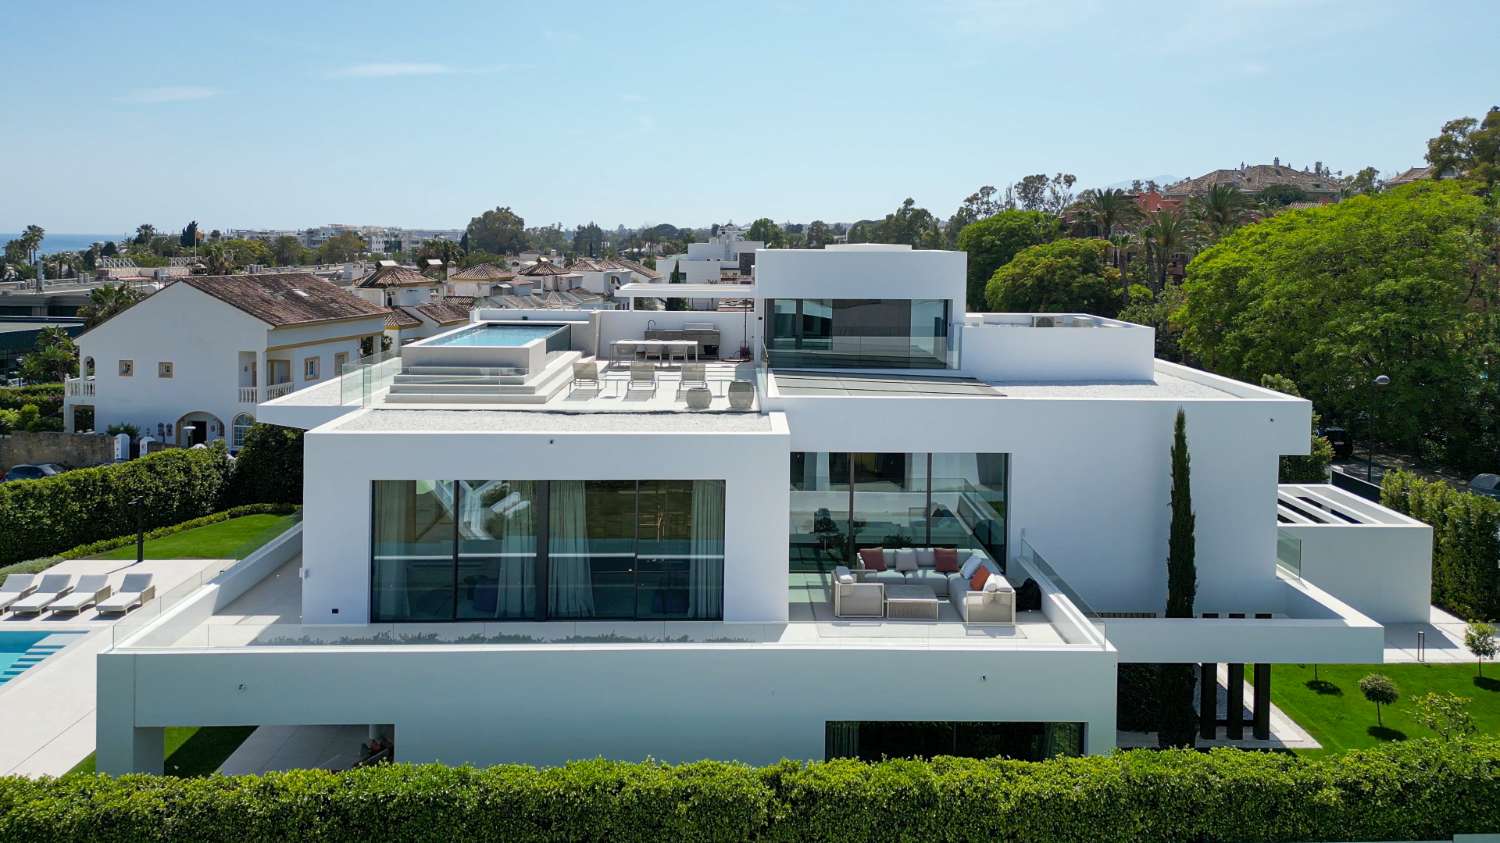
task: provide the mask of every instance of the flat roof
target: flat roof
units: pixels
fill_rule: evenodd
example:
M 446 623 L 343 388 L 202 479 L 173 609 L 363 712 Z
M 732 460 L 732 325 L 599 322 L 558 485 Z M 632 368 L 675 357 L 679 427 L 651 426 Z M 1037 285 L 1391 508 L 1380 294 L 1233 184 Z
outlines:
M 990 385 L 976 379 L 966 377 L 840 373 L 794 370 L 773 370 L 776 386 L 781 395 L 798 396 L 839 396 L 882 395 L 901 396 L 914 395 L 981 396 L 997 397 L 1002 394 Z
M 1158 370 L 1150 381 L 1052 382 L 990 382 L 994 388 L 1008 397 L 1025 398 L 1057 398 L 1104 399 L 1117 398 L 1134 399 L 1157 398 L 1200 399 L 1226 399 L 1240 397 L 1204 383 L 1175 376 Z
M 393 406 L 386 406 L 351 416 L 335 428 L 341 432 L 478 432 L 501 433 L 554 432 L 682 433 L 747 433 L 770 432 L 772 427 L 769 417 L 755 412 L 673 411 L 636 413 L 562 412 L 542 410 L 438 409 L 403 409 Z

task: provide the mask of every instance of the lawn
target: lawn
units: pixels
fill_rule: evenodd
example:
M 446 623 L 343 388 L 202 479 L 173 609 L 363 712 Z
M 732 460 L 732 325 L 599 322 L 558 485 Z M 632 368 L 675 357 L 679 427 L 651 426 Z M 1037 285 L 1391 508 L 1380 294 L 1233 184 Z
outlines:
M 1475 663 L 1458 664 L 1318 665 L 1316 682 L 1312 665 L 1280 664 L 1272 666 L 1272 696 L 1274 704 L 1304 728 L 1329 752 L 1374 746 L 1386 741 L 1435 736 L 1435 732 L 1420 723 L 1415 716 L 1413 700 L 1429 691 L 1453 693 L 1471 699 L 1468 710 L 1480 732 L 1500 736 L 1500 665 L 1486 663 L 1486 676 L 1477 677 Z M 1382 726 L 1377 726 L 1375 706 L 1363 698 L 1358 687 L 1359 680 L 1369 673 L 1381 673 L 1392 679 L 1401 694 L 1395 705 L 1381 707 Z
M 213 773 L 253 731 L 255 727 L 169 727 L 164 731 L 164 774 L 181 777 L 205 776 Z M 95 773 L 95 755 L 91 753 L 68 773 Z
M 155 539 L 145 541 L 145 559 L 186 559 L 190 558 L 231 559 L 242 558 L 292 526 L 295 520 L 294 515 L 254 514 L 230 519 Z M 133 543 L 93 558 L 114 560 L 135 559 L 136 548 Z

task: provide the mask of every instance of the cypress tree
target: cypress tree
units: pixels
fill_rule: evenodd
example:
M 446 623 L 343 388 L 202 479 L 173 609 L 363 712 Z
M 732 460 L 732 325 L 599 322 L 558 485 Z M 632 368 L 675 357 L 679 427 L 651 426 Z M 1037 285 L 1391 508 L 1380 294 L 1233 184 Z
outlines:
M 1196 589 L 1195 544 L 1194 534 L 1195 520 L 1191 505 L 1190 465 L 1183 410 L 1179 409 L 1175 419 L 1173 444 L 1171 450 L 1171 516 L 1167 564 L 1168 584 L 1165 616 L 1169 618 L 1193 618 Z M 1160 716 L 1157 742 L 1162 746 L 1194 746 L 1196 734 L 1194 703 L 1195 666 L 1191 664 L 1164 664 L 1159 667 L 1159 690 Z

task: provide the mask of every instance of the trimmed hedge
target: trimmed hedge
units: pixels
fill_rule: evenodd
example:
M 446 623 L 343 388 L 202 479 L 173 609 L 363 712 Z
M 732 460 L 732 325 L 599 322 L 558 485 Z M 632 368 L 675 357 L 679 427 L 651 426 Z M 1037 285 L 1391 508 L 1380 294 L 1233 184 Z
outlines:
M 1448 743 L 1423 739 L 1321 759 L 1227 749 L 1147 751 L 1039 762 L 946 758 L 865 763 L 849 760 L 804 764 L 787 761 L 763 768 L 709 761 L 674 766 L 593 760 L 540 769 L 510 765 L 483 769 L 396 764 L 337 773 L 304 771 L 240 777 L 70 776 L 59 779 L 0 778 L 0 839 L 34 841 L 474 841 L 825 841 L 1266 841 L 1431 839 L 1500 828 L 1500 740 L 1489 738 Z
M 60 383 L 55 384 L 40 384 L 17 387 L 0 387 L 0 410 L 17 410 L 26 405 L 35 405 L 43 416 L 61 418 L 64 401 L 64 386 Z
M 303 430 L 261 423 L 256 423 L 250 430 L 234 462 L 233 477 L 227 493 L 228 503 L 269 502 L 301 504 L 303 488 Z
M 1433 529 L 1434 543 L 1432 563 L 1432 602 L 1464 619 L 1500 619 L 1500 534 L 1500 502 L 1471 493 L 1460 492 L 1440 481 L 1426 481 L 1408 472 L 1398 471 L 1385 474 L 1381 489 L 1381 504 L 1430 525 Z
M 175 524 L 212 513 L 218 508 L 230 475 L 230 463 L 222 443 L 203 449 L 171 449 L 119 464 L 74 470 L 49 478 L 0 484 L 0 565 L 56 554 L 62 549 L 134 533 L 136 515 L 129 501 L 138 496 L 143 497 L 146 526 L 152 528 Z

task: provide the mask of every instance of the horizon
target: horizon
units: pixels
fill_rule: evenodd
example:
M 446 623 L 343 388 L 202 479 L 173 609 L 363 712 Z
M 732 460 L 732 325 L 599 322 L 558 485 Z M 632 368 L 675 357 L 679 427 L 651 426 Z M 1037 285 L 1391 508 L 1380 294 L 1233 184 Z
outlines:
M 1029 173 L 1073 172 L 1077 191 L 1170 173 L 1182 178 L 1277 158 L 1298 170 L 1320 162 L 1347 175 L 1371 165 L 1387 177 L 1424 161 L 1426 142 L 1451 118 L 1482 115 L 1495 102 L 1490 48 L 1500 31 L 1500 8 L 1474 0 L 1449 5 L 1440 21 L 1393 2 L 1223 0 L 1199 5 L 1151 6 L 1086 1 L 1062 8 L 1004 0 L 950 0 L 919 9 L 892 3 L 862 4 L 856 16 L 835 7 L 773 6 L 759 15 L 663 3 L 582 7 L 567 19 L 529 5 L 506 9 L 466 0 L 411 16 L 409 7 L 382 0 L 351 16 L 344 10 L 269 2 L 250 11 L 206 8 L 191 16 L 87 5 L 88 27 L 60 26 L 56 6 L 12 9 L 12 48 L 1 61 L 25 114 L 9 141 L 13 169 L 0 229 L 19 231 L 30 223 L 58 233 L 131 232 L 144 221 L 175 230 L 196 218 L 204 228 L 309 228 L 341 219 L 355 224 L 460 229 L 483 210 L 509 205 L 532 226 L 701 226 L 722 222 L 880 219 L 908 197 L 944 218 L 982 184 L 1002 188 Z

